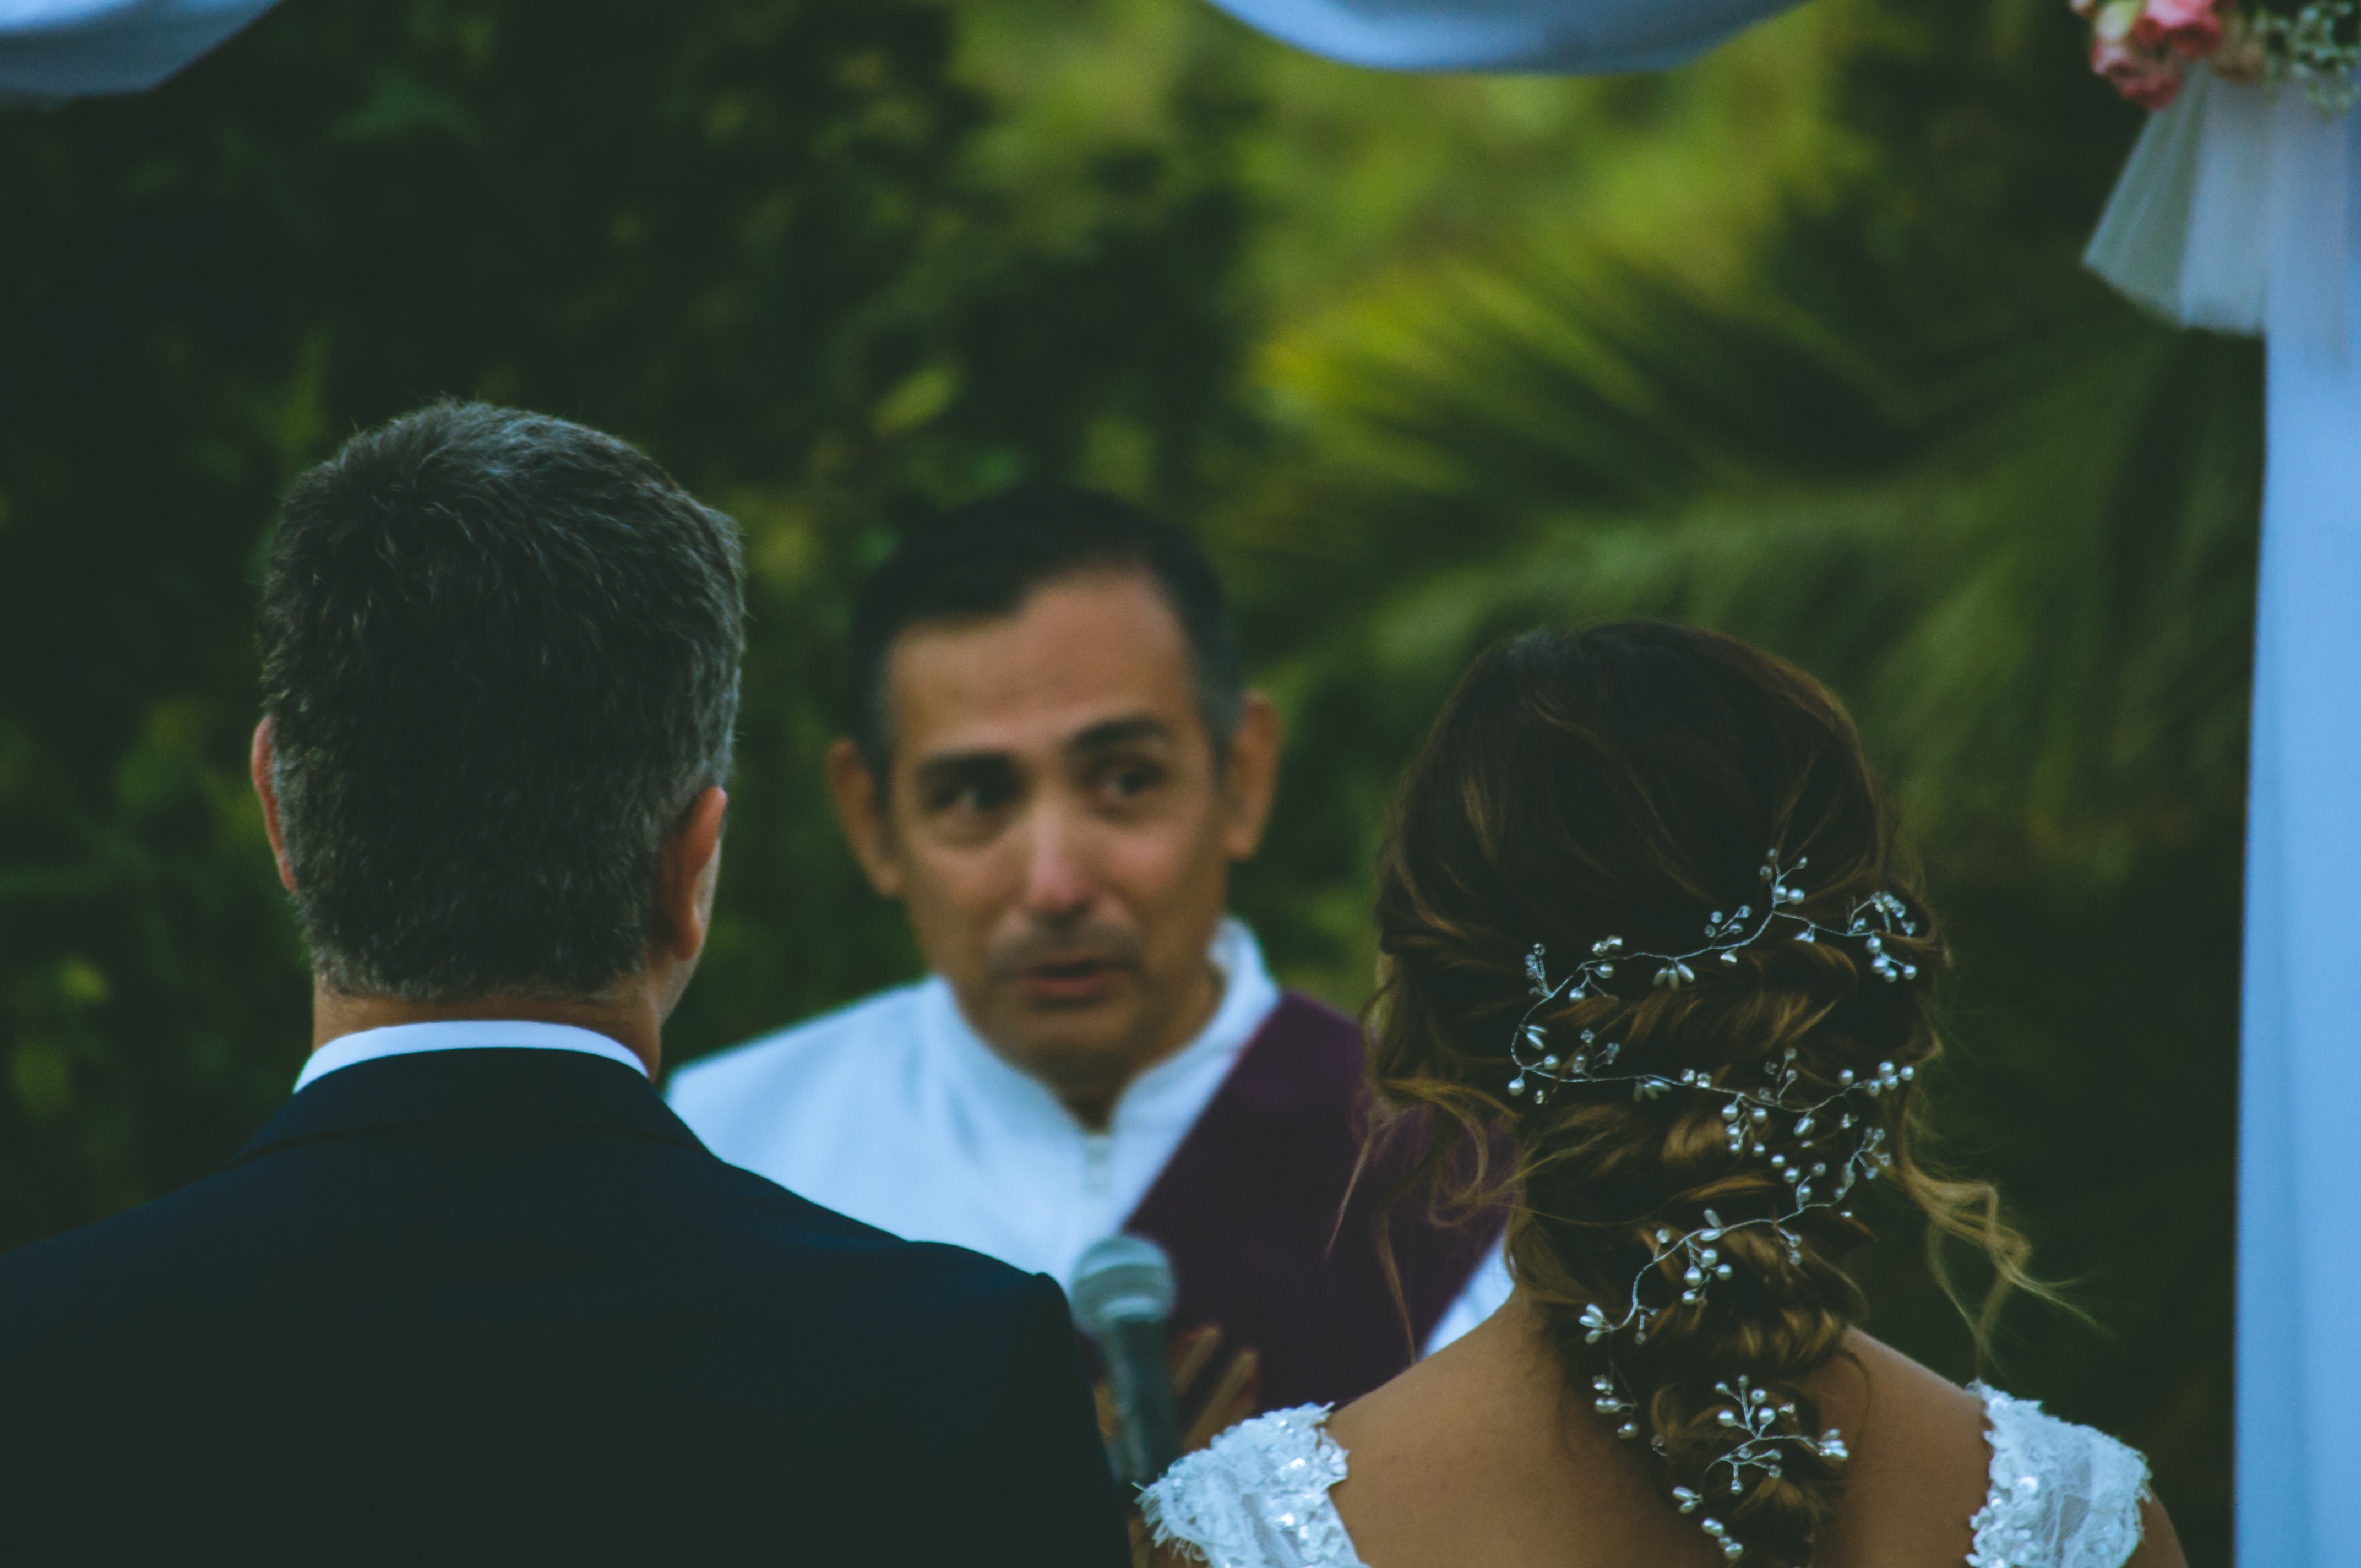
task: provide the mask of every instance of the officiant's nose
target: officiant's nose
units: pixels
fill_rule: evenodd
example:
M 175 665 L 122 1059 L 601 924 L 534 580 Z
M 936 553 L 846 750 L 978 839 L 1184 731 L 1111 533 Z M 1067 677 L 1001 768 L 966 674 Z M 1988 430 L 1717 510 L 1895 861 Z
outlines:
M 1020 895 L 1023 910 L 1039 923 L 1068 925 L 1088 915 L 1103 886 L 1091 866 L 1086 829 L 1071 811 L 1050 800 L 1040 803 L 1030 816 L 1025 880 Z

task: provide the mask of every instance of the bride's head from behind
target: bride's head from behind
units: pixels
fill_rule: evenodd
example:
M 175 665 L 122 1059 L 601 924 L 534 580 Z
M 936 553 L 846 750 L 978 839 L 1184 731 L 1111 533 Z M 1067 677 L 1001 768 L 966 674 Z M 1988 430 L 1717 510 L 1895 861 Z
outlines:
M 1854 728 L 1833 696 L 1797 668 L 1725 637 L 1679 626 L 1626 623 L 1570 635 L 1539 631 L 1479 657 L 1444 709 L 1404 786 L 1382 867 L 1378 917 L 1387 968 L 1371 1057 L 1378 1087 L 1395 1106 L 1431 1108 L 1428 1125 L 1510 1135 L 1514 1199 L 1507 1246 L 1520 1286 L 1542 1310 L 1559 1364 L 1597 1418 L 1659 1453 L 1667 1492 L 1734 1556 L 1766 1564 L 1804 1564 L 1842 1480 L 1842 1444 L 1827 1442 L 1805 1379 L 1832 1358 L 1864 1305 L 1842 1262 L 1870 1234 L 1855 1207 L 1872 1182 L 1894 1184 L 1944 1229 L 1986 1245 L 2004 1278 L 2017 1278 L 2022 1244 L 1998 1224 L 1989 1188 L 1934 1179 L 1910 1156 L 1916 1072 L 1938 1047 L 1929 1007 L 1943 944 L 1894 842 Z M 1430 1162 L 1446 1166 L 1450 1139 L 1435 1139 Z

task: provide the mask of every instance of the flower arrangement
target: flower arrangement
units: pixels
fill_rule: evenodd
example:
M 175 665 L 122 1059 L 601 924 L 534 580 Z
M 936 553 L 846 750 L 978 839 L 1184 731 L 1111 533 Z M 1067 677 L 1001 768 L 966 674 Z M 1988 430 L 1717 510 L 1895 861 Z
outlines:
M 2092 23 L 2091 64 L 2128 99 L 2152 110 L 2164 108 L 2178 94 L 2191 62 L 2201 61 L 2227 81 L 2301 82 L 2323 114 L 2343 113 L 2356 96 L 2356 75 L 2361 69 L 2361 0 L 2070 0 L 2075 12 Z

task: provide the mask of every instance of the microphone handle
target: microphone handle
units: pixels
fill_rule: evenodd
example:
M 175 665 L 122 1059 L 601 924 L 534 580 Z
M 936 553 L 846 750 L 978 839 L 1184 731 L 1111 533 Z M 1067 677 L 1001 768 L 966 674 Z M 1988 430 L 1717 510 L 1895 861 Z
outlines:
M 1169 1362 L 1169 1331 L 1164 1319 L 1125 1319 L 1107 1325 L 1103 1345 L 1120 1418 L 1119 1444 L 1126 1480 L 1143 1486 L 1156 1479 L 1180 1456 L 1180 1442 Z

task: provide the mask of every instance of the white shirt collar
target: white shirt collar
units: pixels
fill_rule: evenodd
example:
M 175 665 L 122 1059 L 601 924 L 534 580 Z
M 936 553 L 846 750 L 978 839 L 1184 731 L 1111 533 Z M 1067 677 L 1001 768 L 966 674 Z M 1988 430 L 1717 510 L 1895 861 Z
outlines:
M 576 1026 L 529 1020 L 457 1020 L 391 1025 L 355 1032 L 331 1040 L 313 1051 L 293 1086 L 297 1093 L 324 1075 L 345 1068 L 383 1058 L 423 1052 L 475 1048 L 521 1048 L 569 1050 L 602 1057 L 630 1067 L 646 1078 L 646 1065 L 635 1053 L 608 1036 Z
M 1193 1123 L 1230 1065 L 1278 1004 L 1279 993 L 1251 931 L 1235 918 L 1224 917 L 1217 927 L 1208 956 L 1223 978 L 1224 992 L 1216 1010 L 1192 1040 L 1140 1073 L 1125 1090 L 1113 1111 L 1107 1135 L 1119 1136 L 1137 1131 L 1154 1136 L 1165 1123 L 1182 1130 Z M 921 992 L 922 1028 L 935 1050 L 970 1095 L 977 1095 L 1036 1135 L 1089 1136 L 1048 1087 L 1006 1061 L 973 1031 L 943 977 L 932 975 Z

